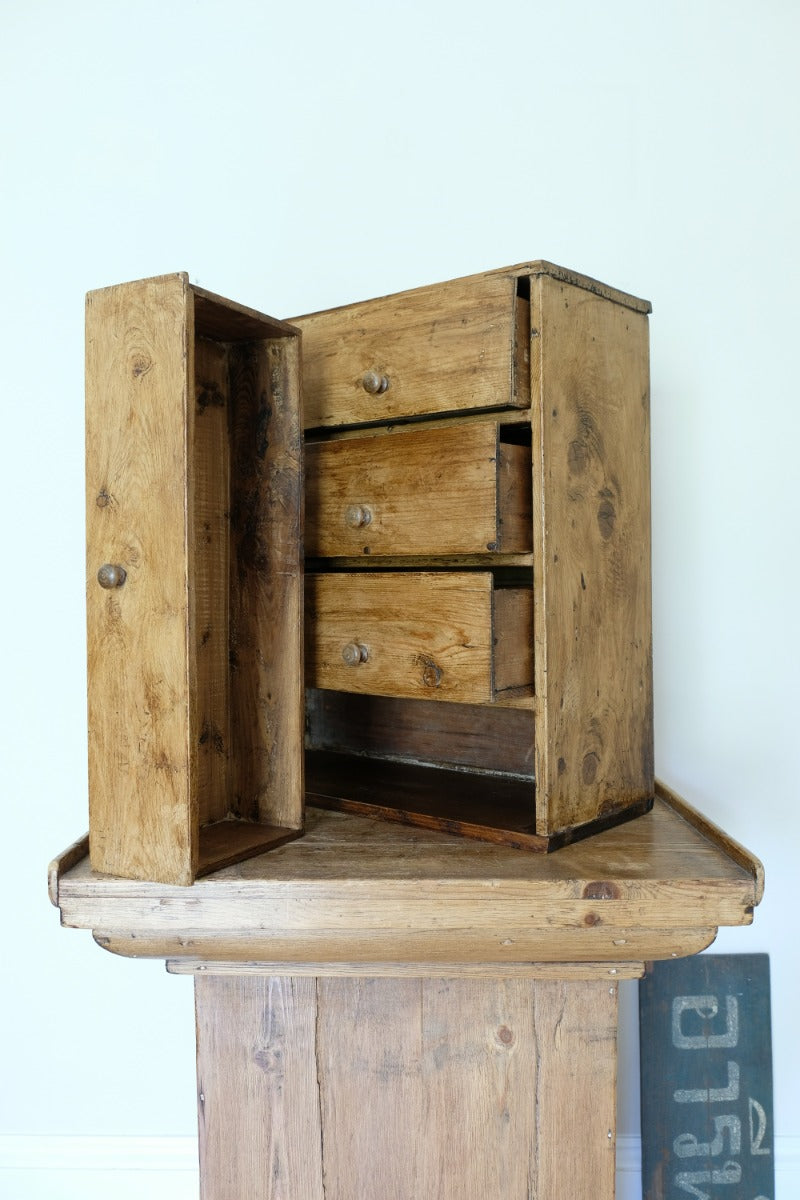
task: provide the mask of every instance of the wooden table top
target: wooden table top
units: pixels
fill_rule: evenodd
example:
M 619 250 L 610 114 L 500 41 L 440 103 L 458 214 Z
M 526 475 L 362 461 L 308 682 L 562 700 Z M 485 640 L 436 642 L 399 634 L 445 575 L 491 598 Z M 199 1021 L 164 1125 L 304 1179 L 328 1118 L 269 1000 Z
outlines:
M 173 970 L 269 969 L 279 973 L 465 973 L 536 974 L 533 965 L 560 964 L 616 964 L 612 974 L 639 974 L 641 961 L 695 953 L 712 942 L 719 925 L 748 925 L 764 890 L 761 862 L 661 785 L 651 813 L 545 856 L 366 818 L 309 808 L 304 838 L 181 887 L 102 876 L 90 871 L 85 838 L 52 863 L 50 877 L 51 896 L 66 926 L 91 929 L 100 946 L 130 956 L 169 958 Z

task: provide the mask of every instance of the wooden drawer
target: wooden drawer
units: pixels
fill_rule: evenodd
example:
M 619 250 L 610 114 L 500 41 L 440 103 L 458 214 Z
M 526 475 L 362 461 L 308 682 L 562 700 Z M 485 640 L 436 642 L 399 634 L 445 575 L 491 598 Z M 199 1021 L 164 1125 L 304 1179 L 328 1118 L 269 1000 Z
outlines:
M 489 421 L 454 427 L 429 426 L 398 432 L 308 444 L 306 460 L 306 553 L 315 556 L 451 555 L 530 552 L 532 543 L 530 427 L 504 426 Z M 515 445 L 511 438 L 528 442 Z
M 531 686 L 533 680 L 532 643 L 532 590 L 528 587 L 497 588 L 491 572 L 355 572 L 330 574 L 309 574 L 306 578 L 306 684 L 313 687 L 386 696 L 479 703 L 492 702 L 499 694 Z
M 485 276 L 477 288 L 474 279 L 461 280 L 296 318 L 303 335 L 303 374 L 306 428 L 383 422 L 428 414 L 529 406 L 530 400 L 530 305 L 512 273 Z

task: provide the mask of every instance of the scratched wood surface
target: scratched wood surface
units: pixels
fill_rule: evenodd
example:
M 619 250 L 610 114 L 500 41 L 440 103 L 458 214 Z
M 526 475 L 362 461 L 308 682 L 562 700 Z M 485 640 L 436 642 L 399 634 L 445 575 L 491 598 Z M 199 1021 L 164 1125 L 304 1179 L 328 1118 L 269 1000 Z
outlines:
M 298 337 L 292 328 L 191 286 L 183 274 L 93 291 L 87 298 L 86 414 L 90 832 L 92 863 L 99 872 L 186 885 L 200 874 L 294 836 L 302 827 L 302 447 Z M 127 573 L 122 586 L 104 590 L 96 577 L 103 563 L 120 564 Z
M 544 275 L 532 282 L 533 373 L 534 543 L 534 628 L 537 710 L 536 742 L 537 826 L 539 832 L 572 826 L 653 794 L 652 653 L 650 581 L 648 332 L 646 315 L 595 297 L 571 285 Z
M 497 422 L 483 422 L 452 428 L 425 427 L 401 431 L 389 436 L 368 436 L 358 439 L 309 442 L 306 453 L 306 553 L 322 556 L 448 555 L 529 552 L 531 548 L 530 449 L 523 446 L 500 444 Z
M 511 276 L 489 276 L 479 293 L 470 279 L 441 284 L 436 290 L 422 289 L 292 319 L 302 332 L 306 428 L 367 423 L 442 412 L 527 406 L 529 394 L 528 348 L 526 339 L 516 346 L 515 281 Z M 386 384 L 376 395 L 365 390 L 364 379 L 371 372 Z
M 763 891 L 763 869 L 757 859 L 708 822 L 692 823 L 693 811 L 663 788 L 651 814 L 545 856 L 339 813 L 310 809 L 305 838 L 197 881 L 192 889 L 97 876 L 75 846 L 51 870 L 51 892 L 66 926 L 93 929 L 101 944 L 122 954 L 219 959 L 341 962 L 362 961 L 445 962 L 628 961 L 694 953 L 712 940 L 719 925 L 748 925 Z
M 196 977 L 202 1200 L 277 1196 L 284 1200 L 361 1200 L 365 1197 L 408 1200 L 431 1195 L 446 1200 L 495 1195 L 507 1200 L 563 1195 L 613 1198 L 614 1172 L 617 989 L 614 982 L 439 979 L 417 980 L 246 977 Z
M 90 824 L 93 862 L 97 870 L 189 883 L 197 862 L 195 771 L 196 747 L 187 736 L 191 714 L 190 657 L 186 634 L 189 606 L 185 488 L 188 470 L 187 412 L 190 408 L 186 364 L 193 353 L 185 277 L 175 275 L 88 294 L 86 314 L 86 454 L 88 691 Z M 97 582 L 97 571 L 104 563 L 122 564 L 128 576 L 123 586 L 104 591 Z
M 490 701 L 501 689 L 530 683 L 532 668 L 529 656 L 497 653 L 494 645 L 509 641 L 515 647 L 526 642 L 531 616 L 523 594 L 515 602 L 510 592 L 498 604 L 490 572 L 398 572 L 306 574 L 306 683 L 311 687 L 412 698 L 472 702 Z M 345 660 L 347 647 L 362 647 L 365 657 L 353 663 Z M 501 671 L 496 677 L 496 661 Z

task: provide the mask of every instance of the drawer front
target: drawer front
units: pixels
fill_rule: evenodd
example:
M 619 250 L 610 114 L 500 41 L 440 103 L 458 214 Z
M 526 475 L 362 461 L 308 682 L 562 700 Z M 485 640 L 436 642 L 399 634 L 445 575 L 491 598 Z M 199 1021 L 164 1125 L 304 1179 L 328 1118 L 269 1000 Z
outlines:
M 531 638 L 532 604 L 530 588 L 505 589 L 495 595 L 492 575 L 487 572 L 379 572 L 374 573 L 310 574 L 306 577 L 306 684 L 318 688 L 400 697 L 480 703 L 491 702 L 501 688 L 532 684 Z M 496 679 L 496 661 L 501 679 Z
M 445 428 L 430 428 L 306 445 L 306 552 L 318 556 L 457 555 L 493 552 L 524 553 L 531 551 L 531 447 L 502 443 L 498 423 L 492 422 Z
M 529 349 L 530 330 L 529 301 L 516 294 L 516 280 L 508 275 L 474 280 L 461 280 L 294 319 L 302 334 L 304 403 L 306 428 L 386 422 L 418 415 L 511 407 L 527 408 L 530 404 Z

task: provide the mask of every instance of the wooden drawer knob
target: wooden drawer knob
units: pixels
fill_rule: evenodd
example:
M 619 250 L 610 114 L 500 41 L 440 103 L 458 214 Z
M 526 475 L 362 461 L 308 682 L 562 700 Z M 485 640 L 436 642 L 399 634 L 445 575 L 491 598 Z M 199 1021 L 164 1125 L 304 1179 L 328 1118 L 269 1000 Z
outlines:
M 345 520 L 347 525 L 352 528 L 359 528 L 367 526 L 371 523 L 372 517 L 372 511 L 367 505 L 351 505 L 347 507 L 345 514 Z
M 98 570 L 97 577 L 98 583 L 105 589 L 112 589 L 120 587 L 124 584 L 127 577 L 124 567 L 118 564 L 105 564 Z
M 367 392 L 372 395 L 376 395 L 381 394 L 387 390 L 389 386 L 389 378 L 385 375 L 375 370 L 369 370 L 364 375 L 362 379 L 362 385 Z
M 361 644 L 353 642 L 346 645 L 342 651 L 342 657 L 344 662 L 349 666 L 356 666 L 367 661 L 369 656 L 368 648 Z

